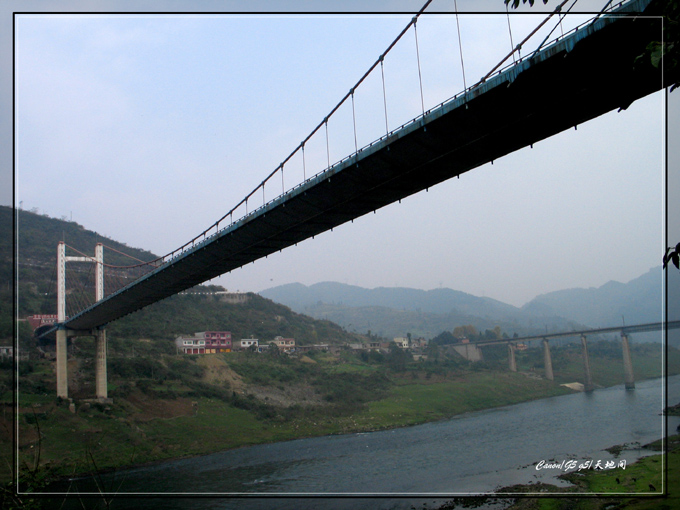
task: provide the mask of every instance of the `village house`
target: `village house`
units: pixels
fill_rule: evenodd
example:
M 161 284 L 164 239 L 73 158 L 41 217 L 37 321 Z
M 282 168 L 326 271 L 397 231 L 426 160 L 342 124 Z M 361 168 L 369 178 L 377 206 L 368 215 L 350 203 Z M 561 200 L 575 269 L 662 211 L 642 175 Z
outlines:
M 182 352 L 184 354 L 205 354 L 205 340 L 202 340 L 196 337 L 178 337 L 175 341 L 178 352 Z
M 231 352 L 232 346 L 231 332 L 225 331 L 206 331 L 204 332 L 196 333 L 194 337 L 205 339 L 205 354 L 211 354 L 223 352 Z
M 426 349 L 428 346 L 428 341 L 425 339 L 421 337 L 412 341 L 410 346 L 411 348 L 420 349 Z
M 211 354 L 227 352 L 231 352 L 232 346 L 231 332 L 225 331 L 207 331 L 195 333 L 193 337 L 178 337 L 175 342 L 178 350 L 185 354 Z
M 285 338 L 278 336 L 274 338 L 273 342 L 282 352 L 289 353 L 295 351 L 295 340 L 291 338 Z
M 393 339 L 393 342 L 399 347 L 403 349 L 405 349 L 409 348 L 409 343 L 408 338 L 398 337 Z
M 257 339 L 252 338 L 248 339 L 243 339 L 238 342 L 237 341 L 237 345 L 240 350 L 244 350 L 248 349 L 252 347 L 254 350 L 258 351 L 259 345 L 259 340 Z

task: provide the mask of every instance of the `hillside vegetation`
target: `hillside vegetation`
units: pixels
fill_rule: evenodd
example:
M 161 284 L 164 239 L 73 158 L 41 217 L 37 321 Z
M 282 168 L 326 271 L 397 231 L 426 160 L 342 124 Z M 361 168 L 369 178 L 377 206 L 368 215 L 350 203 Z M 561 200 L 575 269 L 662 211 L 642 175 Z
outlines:
M 216 330 L 231 331 L 234 339 L 254 337 L 268 342 L 278 335 L 294 338 L 301 344 L 324 342 L 329 343 L 342 343 L 355 340 L 355 336 L 345 332 L 338 326 L 327 321 L 316 321 L 306 316 L 294 313 L 287 307 L 277 304 L 251 293 L 246 304 L 233 304 L 220 300 L 217 295 L 176 295 L 112 323 L 107 329 L 112 341 L 136 340 L 140 338 L 162 341 L 156 348 L 163 352 L 174 351 L 174 338 L 180 335 L 192 335 L 197 331 Z M 58 243 L 63 240 L 70 246 L 86 254 L 92 254 L 98 242 L 139 259 L 149 261 L 158 257 L 153 253 L 128 246 L 89 230 L 74 222 L 53 218 L 27 211 L 18 211 L 18 316 L 22 318 L 35 314 L 56 314 L 56 255 Z M 12 294 L 9 283 L 12 279 L 12 257 L 11 246 L 13 217 L 11 208 L 0 205 L 0 238 L 2 242 L 0 253 L 0 273 L 5 283 L 0 290 L 0 343 L 10 345 L 13 337 Z M 123 257 L 112 250 L 105 250 L 105 262 L 112 264 L 130 264 L 130 260 Z M 26 323 L 20 323 L 20 339 L 24 348 L 30 348 L 32 333 Z M 221 286 L 202 286 L 193 290 L 198 293 L 225 291 Z

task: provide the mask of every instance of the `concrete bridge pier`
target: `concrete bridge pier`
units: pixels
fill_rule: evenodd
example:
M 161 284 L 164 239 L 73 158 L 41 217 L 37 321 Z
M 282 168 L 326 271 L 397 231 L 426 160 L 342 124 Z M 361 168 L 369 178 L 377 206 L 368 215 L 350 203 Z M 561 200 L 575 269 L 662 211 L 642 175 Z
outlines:
M 107 376 L 106 355 L 107 351 L 106 336 L 106 330 L 102 328 L 96 331 L 96 371 L 95 375 L 96 381 L 96 397 L 99 399 L 108 399 L 107 388 Z
M 508 343 L 508 349 L 509 369 L 510 371 L 517 372 L 517 367 L 516 362 L 515 351 L 516 349 L 514 344 L 512 343 Z
M 56 331 L 56 364 L 57 386 L 57 396 L 67 400 L 68 397 L 68 381 L 67 348 L 67 334 L 66 330 L 61 328 Z
M 624 373 L 625 389 L 630 390 L 635 389 L 634 375 L 633 370 L 629 344 L 628 339 L 628 335 L 622 331 L 621 333 L 623 354 L 624 369 Z
M 552 381 L 554 378 L 551 357 L 549 345 L 548 341 L 545 337 L 543 340 L 544 362 L 545 374 L 545 378 Z
M 458 345 L 454 345 L 453 348 L 458 353 L 467 360 L 475 362 L 483 360 L 482 350 L 475 344 L 468 343 L 466 344 Z
M 586 337 L 585 335 L 581 335 L 582 350 L 584 362 L 585 377 L 584 388 L 584 392 L 592 392 L 594 389 L 590 367 L 589 360 L 587 345 Z

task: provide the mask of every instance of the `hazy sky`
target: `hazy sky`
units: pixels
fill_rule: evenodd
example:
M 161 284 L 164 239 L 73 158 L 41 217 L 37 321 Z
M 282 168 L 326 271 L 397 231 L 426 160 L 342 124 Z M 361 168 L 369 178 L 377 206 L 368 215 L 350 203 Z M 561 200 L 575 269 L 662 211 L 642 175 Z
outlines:
M 17 14 L 15 20 L 15 204 L 56 217 L 70 218 L 87 228 L 127 244 L 165 255 L 215 222 L 278 166 L 350 89 L 409 21 L 412 14 L 285 14 L 159 14 L 155 15 Z M 492 297 L 519 306 L 541 293 L 565 288 L 599 286 L 610 280 L 626 282 L 659 265 L 664 250 L 665 140 L 664 93 L 658 93 L 633 103 L 625 112 L 613 112 L 510 155 L 386 208 L 212 281 L 233 290 L 255 291 L 290 282 L 338 281 L 367 287 L 402 286 L 429 289 L 441 286 Z M 426 110 L 463 89 L 455 16 L 439 14 L 423 16 L 418 23 L 418 46 Z M 490 70 L 511 49 L 506 15 L 470 14 L 460 17 L 465 74 L 468 86 Z M 412 29 L 385 60 L 385 86 L 390 130 L 422 112 L 415 41 Z M 355 100 L 358 143 L 360 147 L 384 134 L 385 123 L 380 69 L 357 90 Z M 330 161 L 337 161 L 354 150 L 351 104 L 329 122 Z M 11 80 L 7 80 L 8 8 L 5 2 L 2 20 L 2 148 L 12 130 L 6 113 L 11 105 Z M 307 145 L 305 164 L 306 177 L 326 168 L 326 143 L 324 131 Z M 343 3 L 344 9 L 417 10 L 422 2 L 381 2 Z M 536 15 L 512 14 L 511 25 L 515 44 L 543 18 Z M 301 4 L 291 2 L 247 3 L 252 11 L 299 10 Z M 302 180 L 302 159 L 296 157 L 286 170 L 286 190 Z M 205 10 L 227 12 L 243 9 L 244 2 L 201 3 Z M 61 9 L 89 13 L 90 3 L 68 2 Z M 98 3 L 102 11 L 126 10 L 129 2 Z M 21 2 L 22 12 L 45 8 L 45 3 Z M 281 191 L 280 180 L 265 190 L 268 201 Z M 565 31 L 586 19 L 575 14 L 565 21 Z M 505 11 L 500 0 L 479 5 Z M 454 6 L 448 2 L 432 4 L 435 11 Z M 12 196 L 4 191 L 0 203 L 11 204 Z M 137 9 L 148 10 L 152 4 L 134 3 Z M 5 156 L 3 175 L 12 175 Z M 461 10 L 473 4 L 460 0 Z M 671 114 L 671 131 L 678 117 Z

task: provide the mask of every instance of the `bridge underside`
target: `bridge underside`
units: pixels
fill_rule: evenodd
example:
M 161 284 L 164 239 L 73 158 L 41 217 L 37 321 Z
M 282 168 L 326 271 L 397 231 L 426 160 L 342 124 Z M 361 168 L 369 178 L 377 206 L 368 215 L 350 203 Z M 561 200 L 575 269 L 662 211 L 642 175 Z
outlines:
M 424 117 L 297 188 L 215 235 L 134 283 L 85 310 L 65 323 L 66 328 L 89 329 L 103 325 L 146 306 L 368 213 L 617 108 L 626 108 L 630 103 L 663 87 L 661 71 L 648 64 L 649 58 L 634 64 L 636 57 L 644 53 L 648 42 L 661 39 L 661 21 L 657 18 L 626 18 L 615 21 L 601 19 L 586 37 L 585 29 L 537 54 L 534 58 L 491 78 L 462 98 L 458 98 L 430 112 Z

